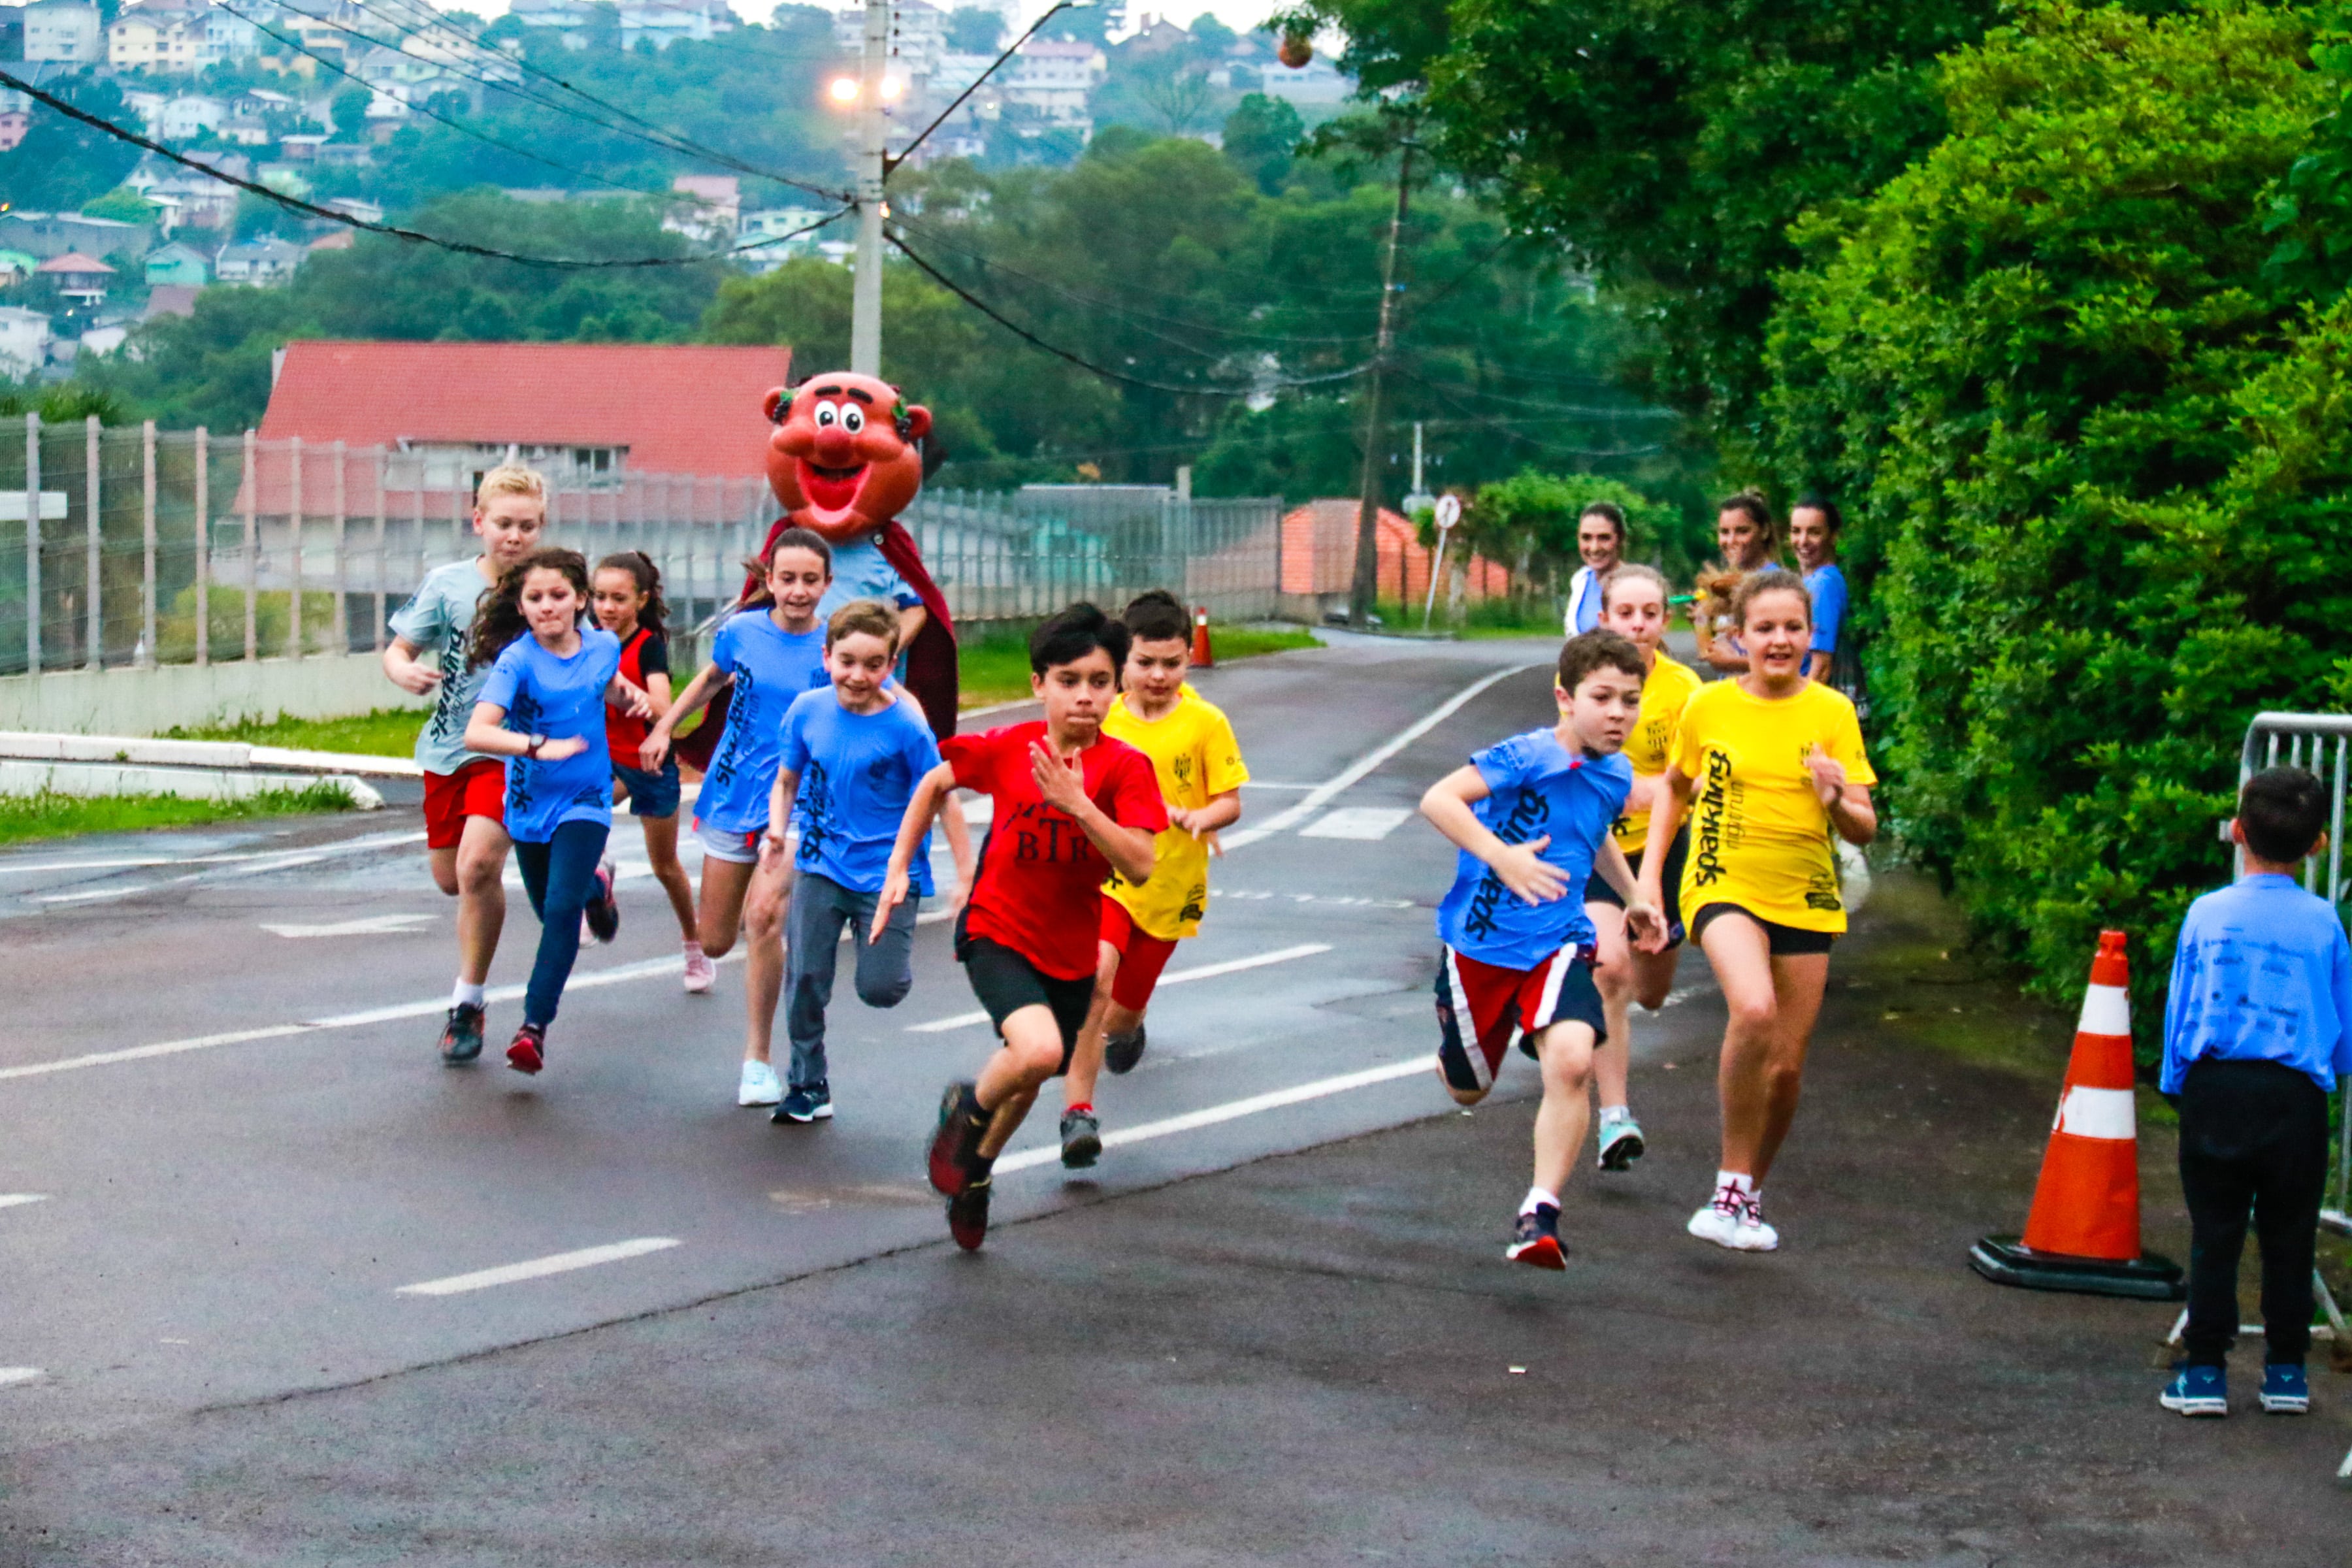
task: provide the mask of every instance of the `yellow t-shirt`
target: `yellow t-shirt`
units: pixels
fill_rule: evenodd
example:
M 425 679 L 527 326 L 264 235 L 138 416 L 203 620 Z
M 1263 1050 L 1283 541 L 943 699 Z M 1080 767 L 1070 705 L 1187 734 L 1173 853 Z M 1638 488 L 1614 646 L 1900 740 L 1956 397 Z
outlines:
M 1675 764 L 1696 782 L 1690 814 L 1690 847 L 1679 895 L 1686 921 L 1712 903 L 1736 903 L 1760 919 L 1808 931 L 1843 932 L 1847 925 L 1839 889 L 1833 831 L 1803 760 L 1817 749 L 1844 765 L 1850 784 L 1874 784 L 1852 701 L 1826 686 L 1810 681 L 1793 697 L 1770 701 L 1750 695 L 1733 679 L 1705 685 L 1689 700 L 1681 716 Z
M 1129 711 L 1123 695 L 1115 700 L 1103 724 L 1103 732 L 1141 750 L 1151 761 L 1164 800 L 1171 808 L 1200 809 L 1218 795 L 1238 788 L 1249 776 L 1227 716 L 1186 684 L 1172 709 L 1157 721 L 1146 722 Z M 1195 935 L 1205 910 L 1209 853 L 1206 842 L 1172 825 L 1155 838 L 1155 867 L 1149 881 L 1139 887 L 1113 873 L 1102 887 L 1105 894 L 1119 901 L 1143 932 L 1167 941 Z
M 1637 718 L 1623 750 L 1638 779 L 1659 777 L 1675 760 L 1678 723 L 1686 701 L 1704 683 L 1696 672 L 1660 650 L 1645 680 Z M 1612 826 L 1618 847 L 1630 859 L 1645 847 L 1650 813 L 1647 809 L 1622 814 Z

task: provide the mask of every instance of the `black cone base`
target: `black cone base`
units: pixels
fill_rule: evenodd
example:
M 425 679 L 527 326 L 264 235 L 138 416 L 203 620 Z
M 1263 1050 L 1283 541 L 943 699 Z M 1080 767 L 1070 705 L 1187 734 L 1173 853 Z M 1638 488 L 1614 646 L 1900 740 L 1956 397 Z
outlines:
M 1970 1249 L 1969 1264 L 1977 1273 L 1994 1282 L 2028 1289 L 2098 1294 L 2153 1300 L 2179 1300 L 2186 1296 L 2182 1268 L 2160 1255 L 2147 1254 L 2126 1262 L 2032 1251 L 2014 1236 L 1984 1237 Z

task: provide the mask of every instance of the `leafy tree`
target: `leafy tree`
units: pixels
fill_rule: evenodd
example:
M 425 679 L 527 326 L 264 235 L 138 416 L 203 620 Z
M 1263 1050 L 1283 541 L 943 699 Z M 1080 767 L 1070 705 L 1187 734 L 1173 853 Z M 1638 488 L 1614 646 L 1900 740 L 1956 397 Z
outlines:
M 1683 512 L 1619 480 L 1593 473 L 1549 473 L 1529 467 L 1506 479 L 1482 485 L 1463 514 L 1459 543 L 1468 551 L 1512 567 L 1521 584 L 1539 575 L 1557 595 L 1580 563 L 1576 533 L 1577 520 L 1584 508 L 1596 501 L 1610 501 L 1623 509 L 1628 523 L 1627 559 L 1686 550 Z M 1433 529 L 1423 532 L 1433 544 Z
M 2160 994 L 2170 933 L 2189 896 L 2224 875 L 2212 827 L 2228 811 L 2239 741 L 2251 712 L 2326 701 L 2352 601 L 2352 540 L 2344 497 L 2352 444 L 2340 387 L 2352 353 L 2352 305 L 2281 286 L 2265 221 L 2342 86 L 2306 68 L 2304 14 L 2245 0 L 2216 0 L 2152 21 L 2122 7 L 2035 0 L 2008 26 L 1948 58 L 1939 79 L 1952 134 L 1864 205 L 1809 219 L 1798 235 L 1812 262 L 1790 277 L 1769 342 L 1780 470 L 1791 483 L 1827 482 L 1847 498 L 1850 572 L 1866 581 L 1880 761 L 1905 843 L 1956 886 L 1984 932 L 2029 963 L 2049 994 L 2071 994 L 2097 926 L 2124 923 L 2152 949 L 2135 967 L 2144 1005 Z
M 1254 179 L 1263 194 L 1276 195 L 1292 166 L 1296 151 L 1306 129 L 1296 109 L 1286 100 L 1254 92 L 1245 96 L 1223 122 L 1222 150 Z
M 135 224 L 153 224 L 157 216 L 158 208 L 128 186 L 119 186 L 83 205 L 80 211 L 87 216 Z
M 996 9 L 979 6 L 965 6 L 950 10 L 945 24 L 945 38 L 949 49 L 962 53 L 992 55 L 997 51 L 1003 36 L 1003 16 Z
M 44 211 L 72 211 L 120 185 L 138 161 L 135 148 L 36 103 L 25 138 L 13 150 L 0 153 L 0 200 L 16 208 Z M 50 90 L 90 114 L 119 122 L 127 117 L 121 88 L 115 83 L 84 75 L 50 83 Z
M 373 98 L 373 91 L 362 85 L 353 82 L 332 94 L 331 113 L 335 134 L 339 139 L 354 142 L 363 140 L 366 133 L 366 111 Z

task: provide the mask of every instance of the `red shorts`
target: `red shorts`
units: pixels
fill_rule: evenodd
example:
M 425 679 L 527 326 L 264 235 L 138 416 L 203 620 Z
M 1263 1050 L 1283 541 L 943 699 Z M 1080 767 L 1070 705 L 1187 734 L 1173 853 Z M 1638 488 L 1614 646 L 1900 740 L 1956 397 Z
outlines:
M 425 773 L 424 807 L 429 848 L 439 849 L 456 847 L 462 837 L 465 818 L 478 816 L 503 825 L 503 802 L 506 787 L 504 763 L 498 759 L 481 758 L 464 763 L 454 774 Z
M 1439 1066 L 1449 1087 L 1462 1093 L 1482 1094 L 1492 1086 L 1505 1053 L 1516 1037 L 1528 1055 L 1533 1056 L 1532 1037 L 1554 1024 L 1572 1020 L 1589 1024 L 1598 1044 L 1606 1035 L 1605 1016 L 1592 974 L 1593 947 L 1559 949 L 1550 958 L 1527 970 L 1497 967 L 1444 948 L 1436 979 L 1436 1009 L 1440 1028 Z M 1471 1027 L 1466 1038 L 1462 1026 L 1465 1020 Z
M 1156 938 L 1137 927 L 1126 908 L 1116 900 L 1104 897 L 1100 939 L 1122 955 L 1112 986 L 1112 1001 L 1123 1009 L 1139 1014 L 1146 1009 L 1166 964 L 1177 944 L 1175 940 Z

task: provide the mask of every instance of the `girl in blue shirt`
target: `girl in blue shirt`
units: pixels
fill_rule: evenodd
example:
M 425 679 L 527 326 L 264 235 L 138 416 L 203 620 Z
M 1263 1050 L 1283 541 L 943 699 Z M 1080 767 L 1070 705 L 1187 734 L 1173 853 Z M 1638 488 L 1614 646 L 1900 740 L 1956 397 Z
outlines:
M 583 915 L 599 941 L 611 941 L 619 921 L 604 851 L 611 823 L 612 775 L 604 721 L 607 700 L 641 719 L 652 712 L 646 692 L 619 676 L 620 643 L 609 631 L 579 624 L 589 605 L 587 565 L 582 554 L 569 550 L 540 550 L 507 570 L 474 620 L 470 665 L 491 665 L 465 733 L 468 750 L 506 758 L 506 823 L 532 908 L 543 928 L 526 995 L 524 1021 L 506 1052 L 511 1068 L 533 1075 L 544 1065 L 545 1036 L 578 952 Z
M 761 563 L 767 603 L 755 602 L 726 621 L 713 638 L 709 661 L 653 728 L 640 751 L 643 767 L 662 769 L 677 726 L 724 689 L 730 693 L 724 726 L 695 801 L 696 833 L 704 852 L 698 922 L 701 952 L 714 961 L 730 951 L 740 932 L 747 941 L 747 1035 L 738 1094 L 739 1106 L 774 1106 L 783 1096 L 783 1088 L 771 1063 L 771 1045 L 783 972 L 782 932 L 790 863 L 761 867 L 758 844 L 767 829 L 783 717 L 795 697 L 824 684 L 824 635 L 815 611 L 831 581 L 831 548 L 814 531 L 794 527 L 777 534 Z

